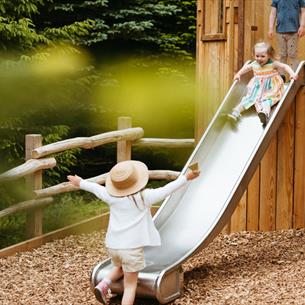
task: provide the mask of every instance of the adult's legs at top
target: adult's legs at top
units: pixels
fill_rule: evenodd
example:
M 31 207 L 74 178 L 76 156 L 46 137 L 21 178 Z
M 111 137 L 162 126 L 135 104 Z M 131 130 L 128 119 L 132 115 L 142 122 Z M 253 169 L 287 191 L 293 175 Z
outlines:
M 278 33 L 277 36 L 278 47 L 278 51 L 280 58 L 280 62 L 285 63 L 287 63 L 287 55 L 288 57 L 287 51 L 287 47 L 286 38 L 285 34 Z
M 277 39 L 279 52 L 280 60 L 282 63 L 289 64 L 292 68 L 294 71 L 297 67 L 299 62 L 298 59 L 297 49 L 298 45 L 298 34 L 296 33 L 290 33 L 282 34 L 278 33 L 277 35 Z M 284 74 L 284 71 L 280 71 L 281 74 Z
M 292 33 L 294 34 L 287 34 L 287 51 L 288 59 L 287 59 L 293 70 L 295 71 L 299 63 L 298 56 L 298 34 L 296 33 Z

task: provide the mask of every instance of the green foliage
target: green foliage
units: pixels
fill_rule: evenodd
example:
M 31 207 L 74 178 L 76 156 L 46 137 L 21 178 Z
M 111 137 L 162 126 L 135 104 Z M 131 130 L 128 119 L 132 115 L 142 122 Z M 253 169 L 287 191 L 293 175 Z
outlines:
M 44 212 L 44 220 L 43 218 L 44 226 L 43 231 L 47 232 L 76 223 L 89 218 L 100 215 L 108 211 L 108 206 L 104 203 L 91 196 L 87 199 L 83 199 L 83 197 L 78 194 L 66 194 L 56 203 L 48 207 Z
M 43 225 L 43 232 L 46 233 L 81 221 L 92 217 L 100 215 L 108 211 L 108 206 L 100 201 L 93 200 L 93 196 L 85 196 L 85 199 L 78 194 L 66 194 L 57 199 L 55 202 L 44 210 Z M 23 212 L 17 214 L 11 215 L 0 219 L 0 249 L 20 242 L 26 239 L 25 231 L 26 233 L 26 220 L 25 213 Z
M 39 15 L 41 8 L 50 6 L 53 1 L 51 0 L 25 0 L 21 1 L 17 4 L 9 0 L 0 0 L 0 10 L 1 14 L 0 21 L 0 51 L 13 51 L 18 54 L 30 51 L 41 46 L 49 46 L 55 43 L 70 42 L 68 43 L 78 45 L 83 38 L 84 37 L 88 37 L 90 30 L 94 27 L 94 22 L 90 19 L 72 22 L 61 27 L 51 27 L 46 24 L 42 27 L 40 27 L 39 18 L 33 19 L 34 15 Z
M 82 27 L 84 26 L 83 22 L 88 22 L 92 27 L 87 29 L 88 31 L 75 42 L 81 45 L 91 46 L 91 49 L 99 59 L 106 56 L 112 55 L 135 54 L 159 55 L 162 53 L 177 59 L 189 61 L 194 59 L 195 49 L 195 28 L 196 0 L 179 2 L 172 0 L 159 1 L 157 0 L 127 0 L 123 1 L 119 0 L 105 1 L 101 0 L 83 1 L 74 0 L 70 1 L 60 0 L 54 0 L 53 3 L 46 6 L 41 10 L 41 18 L 37 19 L 40 28 L 51 27 L 55 28 L 60 27 L 64 29 L 69 24 L 76 22 L 82 22 Z

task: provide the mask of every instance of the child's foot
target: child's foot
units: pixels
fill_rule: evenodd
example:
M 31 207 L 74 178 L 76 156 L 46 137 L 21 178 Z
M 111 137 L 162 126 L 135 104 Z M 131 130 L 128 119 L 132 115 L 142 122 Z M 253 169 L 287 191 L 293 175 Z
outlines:
M 230 113 L 228 114 L 227 115 L 227 116 L 231 121 L 236 122 L 238 121 L 240 117 L 240 113 L 234 110 Z
M 97 300 L 103 304 L 106 305 L 108 304 L 107 299 L 107 297 L 110 292 L 109 286 L 103 281 L 101 281 L 94 289 L 94 293 Z
M 261 122 L 264 126 L 267 124 L 268 118 L 266 114 L 262 112 L 259 112 L 258 115 Z

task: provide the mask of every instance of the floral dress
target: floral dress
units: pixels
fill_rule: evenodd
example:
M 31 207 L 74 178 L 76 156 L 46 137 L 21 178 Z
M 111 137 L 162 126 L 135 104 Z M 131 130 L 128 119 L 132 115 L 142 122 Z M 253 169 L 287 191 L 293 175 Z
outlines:
M 237 108 L 245 110 L 250 108 L 251 106 L 255 105 L 256 111 L 265 113 L 269 117 L 270 115 L 271 107 L 280 101 L 284 93 L 284 83 L 282 78 L 278 72 L 273 66 L 273 62 L 270 58 L 265 65 L 261 66 L 255 61 L 250 64 L 253 70 L 254 76 L 250 81 L 247 86 L 247 94 L 242 98 L 241 102 Z

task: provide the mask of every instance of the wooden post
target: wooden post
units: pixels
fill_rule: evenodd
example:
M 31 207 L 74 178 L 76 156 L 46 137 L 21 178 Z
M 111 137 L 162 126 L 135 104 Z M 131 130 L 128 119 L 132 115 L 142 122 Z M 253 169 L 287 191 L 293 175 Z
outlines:
M 293 222 L 293 192 L 294 170 L 294 147 L 295 145 L 294 140 L 295 128 L 294 124 L 295 108 L 295 102 L 290 107 L 278 131 L 277 163 L 277 185 L 276 208 L 276 230 L 284 229 L 288 229 L 292 228 Z
M 276 200 L 276 164 L 277 142 L 277 138 L 275 135 L 260 164 L 260 203 L 259 226 L 259 231 L 271 231 L 275 230 L 275 222 Z
M 295 126 L 295 153 L 294 176 L 294 197 L 293 220 L 293 228 L 304 228 L 305 224 L 305 178 L 304 180 L 305 172 L 305 141 L 304 137 L 305 131 L 305 86 L 299 90 L 296 99 L 296 109 L 295 113 L 296 117 Z
M 27 212 L 27 227 L 26 229 L 27 237 L 30 238 L 42 235 L 42 226 L 43 212 L 42 208 L 37 208 Z M 32 158 L 32 150 L 42 145 L 42 136 L 39 134 L 30 134 L 25 136 L 25 160 L 28 160 Z M 36 171 L 36 173 L 26 176 L 26 183 L 27 189 L 29 193 L 29 199 L 33 198 L 32 191 L 42 188 L 42 170 Z
M 132 159 L 131 158 L 131 141 L 127 141 L 123 140 L 117 142 L 117 162 L 119 162 Z M 118 130 L 129 128 L 133 127 L 132 126 L 132 121 L 131 117 L 119 117 L 118 120 Z
M 260 171 L 259 166 L 256 170 L 256 171 L 249 184 L 247 194 L 247 230 L 250 231 L 258 231 L 259 225 L 259 212 L 260 190 Z
M 246 229 L 247 217 L 247 205 L 246 207 L 247 201 L 247 191 L 245 191 L 233 214 L 231 218 L 230 229 L 230 233 L 242 231 L 245 231 Z

